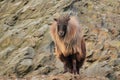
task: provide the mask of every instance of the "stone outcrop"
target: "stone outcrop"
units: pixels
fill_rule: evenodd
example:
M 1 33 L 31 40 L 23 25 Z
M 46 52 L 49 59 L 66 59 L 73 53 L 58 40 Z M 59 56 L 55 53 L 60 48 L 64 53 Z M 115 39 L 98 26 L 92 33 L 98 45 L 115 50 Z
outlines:
M 36 80 L 41 80 L 42 77 L 45 80 L 80 80 L 78 79 L 85 80 L 119 80 L 120 78 L 120 1 L 118 0 L 0 0 L 0 75 L 0 79 L 4 80 L 9 79 L 20 78 L 21 80 L 25 78 L 31 80 L 35 79 Z M 77 15 L 80 21 L 84 35 L 84 36 L 86 42 L 87 52 L 86 60 L 83 66 L 80 71 L 81 76 L 74 76 L 68 73 L 64 74 L 62 74 L 63 70 L 63 65 L 59 60 L 55 58 L 53 49 L 54 45 L 50 36 L 49 29 L 51 23 L 52 23 L 54 16 L 58 13 L 63 13 L 61 12 L 66 12 L 74 14 L 72 15 Z

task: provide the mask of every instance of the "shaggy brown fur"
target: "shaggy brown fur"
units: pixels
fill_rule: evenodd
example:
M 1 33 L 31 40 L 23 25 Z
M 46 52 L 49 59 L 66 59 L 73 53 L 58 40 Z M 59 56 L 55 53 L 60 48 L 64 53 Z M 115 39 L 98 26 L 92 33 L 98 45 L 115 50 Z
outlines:
M 86 51 L 85 42 L 82 36 L 81 29 L 81 28 L 77 19 L 75 16 L 63 15 L 61 16 L 56 19 L 55 20 L 51 26 L 50 28 L 50 32 L 53 40 L 55 44 L 55 54 L 64 64 L 64 68 L 65 72 L 68 71 L 71 73 L 77 74 L 75 73 L 79 74 L 79 68 L 83 65 L 84 59 L 85 61 Z M 62 27 L 67 27 L 67 30 L 64 37 L 61 37 L 57 34 L 59 34 L 58 27 L 61 24 L 66 25 L 68 26 L 64 26 Z

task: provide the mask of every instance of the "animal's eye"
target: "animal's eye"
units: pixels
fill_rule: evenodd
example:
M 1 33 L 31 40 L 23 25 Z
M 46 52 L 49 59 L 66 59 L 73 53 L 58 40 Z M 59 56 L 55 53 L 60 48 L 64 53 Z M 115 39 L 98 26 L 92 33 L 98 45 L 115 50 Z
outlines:
M 60 30 L 60 25 L 57 25 L 57 29 Z
M 60 27 L 60 25 L 56 25 L 59 27 Z
M 66 29 L 67 25 L 63 25 L 63 28 Z
M 60 28 L 60 25 L 57 25 L 58 28 Z

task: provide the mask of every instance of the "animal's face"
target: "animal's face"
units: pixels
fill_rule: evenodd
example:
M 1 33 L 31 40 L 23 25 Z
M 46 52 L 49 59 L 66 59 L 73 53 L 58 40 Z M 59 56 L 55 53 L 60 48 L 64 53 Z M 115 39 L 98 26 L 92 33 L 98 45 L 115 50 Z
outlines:
M 57 26 L 57 30 L 58 34 L 60 37 L 64 37 L 67 31 L 67 25 L 65 24 L 58 24 Z
M 61 20 L 54 19 L 57 23 L 57 32 L 59 36 L 59 37 L 64 38 L 67 32 L 68 25 L 68 21 L 70 20 L 65 21 L 61 21 Z

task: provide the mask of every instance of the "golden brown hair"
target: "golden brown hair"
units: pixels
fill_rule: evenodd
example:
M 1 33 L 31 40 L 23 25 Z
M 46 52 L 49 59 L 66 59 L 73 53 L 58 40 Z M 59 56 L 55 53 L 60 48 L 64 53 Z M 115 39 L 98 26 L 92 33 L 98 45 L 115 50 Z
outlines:
M 68 22 L 68 26 L 66 27 L 68 27 L 66 35 L 63 39 L 59 39 L 61 38 L 59 37 L 56 30 L 57 26 L 57 22 L 55 20 L 53 23 L 50 28 L 51 29 L 50 32 L 51 30 L 51 35 L 55 43 L 58 48 L 62 48 L 60 50 L 60 52 L 64 54 L 64 56 L 68 56 L 70 54 L 78 52 L 76 51 L 80 52 L 80 55 L 82 55 L 80 48 L 81 50 L 81 43 L 82 37 L 81 28 L 78 21 L 76 17 L 72 16 L 71 16 L 69 21 Z M 60 21 L 64 21 L 65 23 L 65 20 L 69 17 L 65 15 L 66 16 L 59 17 L 58 20 Z M 74 52 L 72 52 L 72 48 L 74 48 Z M 59 55 L 59 54 L 60 53 L 56 54 Z
M 60 55 L 64 56 L 64 58 L 69 56 L 70 55 L 75 55 L 73 54 L 77 55 L 75 57 L 77 61 L 82 61 L 80 60 L 84 61 L 86 55 L 86 51 L 85 42 L 82 36 L 81 27 L 79 23 L 77 18 L 75 16 L 63 15 L 61 16 L 56 19 L 55 20 L 51 26 L 50 28 L 50 32 L 53 40 L 55 44 L 55 55 L 59 58 L 62 56 Z M 60 25 L 61 22 L 61 24 L 67 21 L 68 22 L 67 25 L 67 31 L 64 38 L 59 37 L 59 36 L 57 32 L 58 21 L 57 23 L 58 20 Z

